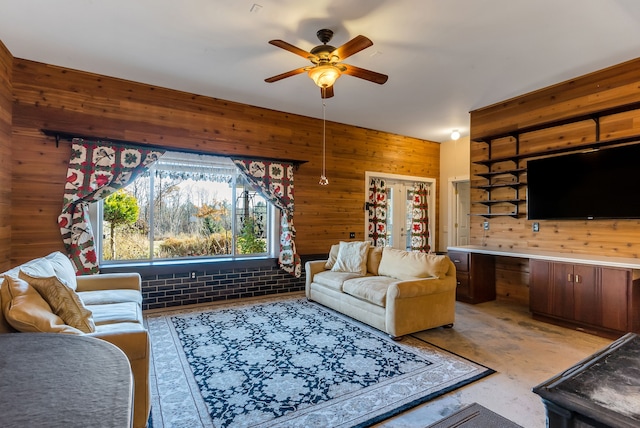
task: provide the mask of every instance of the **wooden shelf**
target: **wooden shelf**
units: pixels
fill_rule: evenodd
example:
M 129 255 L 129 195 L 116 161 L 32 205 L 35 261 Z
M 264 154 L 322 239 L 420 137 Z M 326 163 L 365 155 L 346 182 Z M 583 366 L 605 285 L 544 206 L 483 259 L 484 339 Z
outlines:
M 505 203 L 512 204 L 517 204 L 521 203 L 526 202 L 526 199 L 504 199 L 500 200 L 493 200 L 475 201 L 471 203 L 477 204 L 481 204 L 486 206 L 490 206 L 492 205 Z
M 473 188 L 485 190 L 493 189 L 498 188 L 507 188 L 505 187 L 516 188 L 526 185 L 528 183 L 518 182 L 513 182 L 511 183 L 499 183 L 483 185 L 479 185 L 471 186 Z
M 477 213 L 473 213 L 469 215 L 472 216 L 477 216 L 486 218 L 503 217 L 510 217 L 517 218 L 521 216 L 522 214 L 515 212 L 511 212 L 513 213 L 482 213 L 484 214 Z
M 517 175 L 523 172 L 526 172 L 526 168 L 517 168 L 515 169 L 506 170 L 500 171 L 491 171 L 483 173 L 475 173 L 474 175 L 489 179 L 496 176 L 505 175 L 519 176 Z

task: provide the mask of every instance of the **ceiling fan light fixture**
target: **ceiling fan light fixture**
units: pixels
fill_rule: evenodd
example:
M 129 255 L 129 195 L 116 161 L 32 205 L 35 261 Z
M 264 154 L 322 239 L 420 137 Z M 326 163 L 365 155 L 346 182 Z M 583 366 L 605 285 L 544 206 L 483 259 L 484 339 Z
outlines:
M 316 85 L 321 88 L 326 88 L 332 86 L 335 82 L 341 75 L 340 69 L 336 66 L 329 64 L 325 64 L 323 65 L 319 65 L 309 70 L 308 73 L 309 77 L 313 80 Z

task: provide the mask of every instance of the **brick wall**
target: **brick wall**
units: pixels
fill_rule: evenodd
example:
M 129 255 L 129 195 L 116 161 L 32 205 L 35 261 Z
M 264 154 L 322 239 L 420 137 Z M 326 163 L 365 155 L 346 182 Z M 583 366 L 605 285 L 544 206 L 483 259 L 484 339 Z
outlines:
M 119 272 L 139 272 L 142 278 L 143 310 L 158 309 L 236 299 L 304 291 L 305 285 L 304 271 L 300 278 L 296 278 L 279 268 L 273 259 L 268 260 L 224 263 L 169 265 L 134 267 L 118 266 L 102 269 L 102 273 Z
M 305 286 L 304 277 L 296 278 L 276 267 L 260 267 L 262 268 L 214 269 L 197 272 L 195 280 L 191 278 L 190 272 L 152 275 L 142 277 L 143 309 L 156 309 L 184 305 L 198 304 L 224 300 L 261 296 L 298 291 L 303 291 Z

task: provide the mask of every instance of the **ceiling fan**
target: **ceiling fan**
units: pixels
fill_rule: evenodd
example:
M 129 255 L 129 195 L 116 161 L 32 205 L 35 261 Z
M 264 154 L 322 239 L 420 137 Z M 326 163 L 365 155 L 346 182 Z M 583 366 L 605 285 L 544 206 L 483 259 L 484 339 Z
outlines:
M 389 76 L 340 62 L 358 52 L 373 45 L 372 41 L 365 36 L 359 35 L 337 48 L 327 44 L 333 38 L 333 31 L 328 29 L 322 29 L 317 32 L 318 39 L 324 44 L 315 47 L 308 52 L 281 40 L 270 40 L 270 44 L 286 50 L 309 60 L 314 65 L 302 67 L 265 79 L 269 84 L 288 77 L 307 72 L 309 76 L 321 90 L 321 98 L 329 98 L 334 96 L 333 84 L 343 74 L 352 76 L 379 84 L 384 84 Z

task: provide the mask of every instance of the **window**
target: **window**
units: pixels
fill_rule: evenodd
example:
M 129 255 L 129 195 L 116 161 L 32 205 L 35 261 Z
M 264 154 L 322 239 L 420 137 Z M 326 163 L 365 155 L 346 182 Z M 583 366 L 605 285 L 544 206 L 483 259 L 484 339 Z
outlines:
M 273 241 L 276 214 L 272 204 L 258 193 L 246 180 L 230 158 L 167 151 L 150 169 L 125 188 L 118 191 L 98 204 L 96 215 L 98 246 L 102 262 L 113 263 L 127 261 L 169 260 L 185 258 L 237 258 L 273 255 Z

